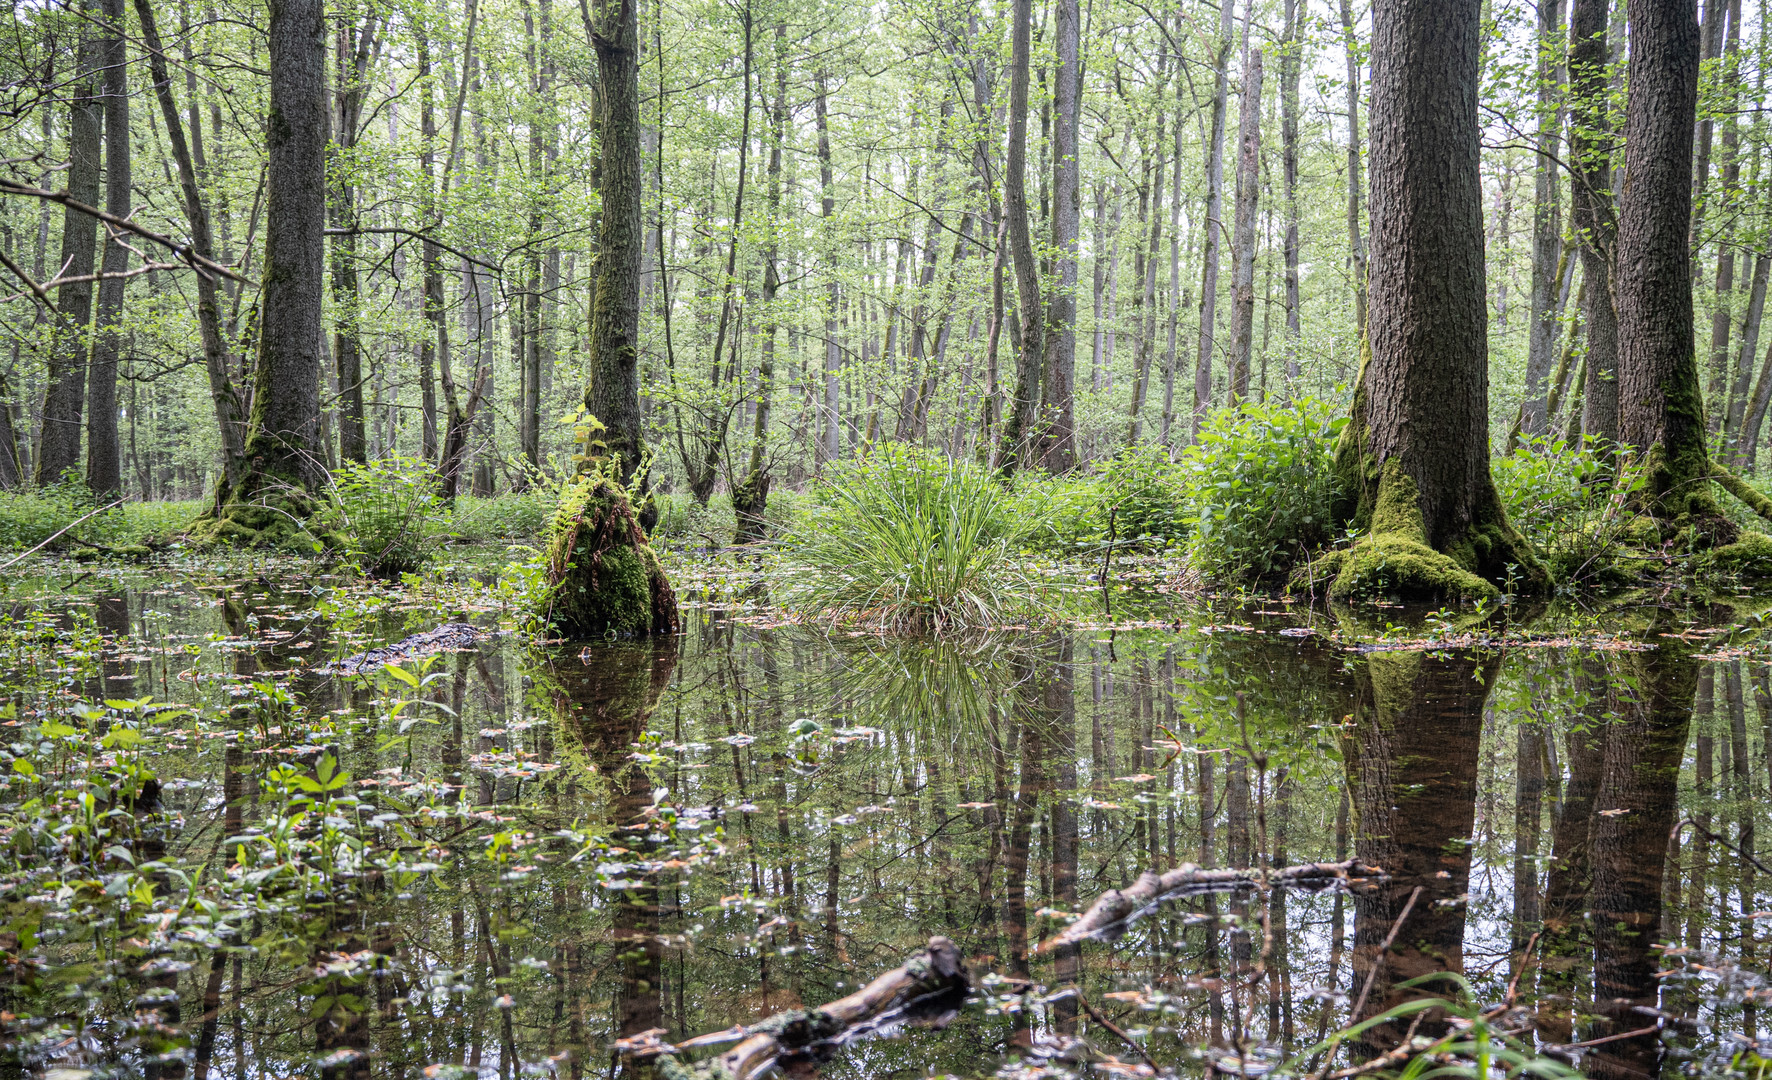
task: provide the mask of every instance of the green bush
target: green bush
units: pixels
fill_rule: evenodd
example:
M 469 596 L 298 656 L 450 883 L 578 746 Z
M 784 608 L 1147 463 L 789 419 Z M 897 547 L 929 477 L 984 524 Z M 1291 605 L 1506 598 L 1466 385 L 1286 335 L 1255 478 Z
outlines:
M 1010 523 L 1003 488 L 988 472 L 974 464 L 891 443 L 863 459 L 832 470 L 786 536 L 787 552 L 777 585 L 789 606 L 840 620 L 854 620 L 892 631 L 933 632 L 982 627 L 1002 620 L 1013 602 L 1030 594 L 1030 582 L 1015 571 L 1007 558 Z
M 449 521 L 449 532 L 456 538 L 471 542 L 536 540 L 544 533 L 558 499 L 558 489 L 551 485 L 539 485 L 530 491 L 487 498 L 458 496 Z
M 1142 444 L 1121 451 L 1105 463 L 1098 486 L 1100 519 L 1105 533 L 1110 523 L 1115 543 L 1124 546 L 1161 549 L 1183 541 L 1187 531 L 1187 494 L 1181 470 L 1171 461 L 1167 448 L 1157 444 Z
M 1006 497 L 1006 511 L 1011 543 L 1016 547 L 1059 555 L 1079 555 L 1097 551 L 1105 540 L 1105 516 L 1099 477 L 1075 474 L 1055 476 L 1041 472 L 1019 473 Z
M 1219 578 L 1270 579 L 1288 572 L 1301 551 L 1317 547 L 1331 539 L 1330 504 L 1334 492 L 1333 459 L 1335 439 L 1347 420 L 1340 408 L 1308 397 L 1281 405 L 1255 404 L 1213 412 L 1204 423 L 1199 440 L 1184 452 L 1180 466 L 1187 508 L 1188 551 L 1191 564 L 1201 575 Z
M 82 485 L 59 485 L 16 491 L 0 491 L 0 550 L 24 550 L 40 545 L 71 524 L 74 525 L 49 547 L 55 549 L 100 545 L 111 548 L 136 547 L 149 538 L 166 538 L 181 530 L 202 512 L 203 501 L 127 503 L 80 520 L 95 509 L 95 500 Z
M 332 504 L 327 514 L 327 524 L 347 541 L 346 553 L 367 573 L 386 576 L 419 570 L 428 563 L 445 526 L 435 486 L 435 474 L 428 462 L 414 458 L 390 457 L 363 464 L 348 463 L 332 475 Z
M 1611 477 L 1596 438 L 1587 436 L 1576 442 L 1538 438 L 1491 462 L 1491 473 L 1509 520 L 1548 563 L 1556 580 L 1619 585 L 1633 576 L 1617 563 L 1620 550 L 1634 545 L 1632 499 L 1645 482 L 1643 460 L 1622 454 L 1619 474 Z

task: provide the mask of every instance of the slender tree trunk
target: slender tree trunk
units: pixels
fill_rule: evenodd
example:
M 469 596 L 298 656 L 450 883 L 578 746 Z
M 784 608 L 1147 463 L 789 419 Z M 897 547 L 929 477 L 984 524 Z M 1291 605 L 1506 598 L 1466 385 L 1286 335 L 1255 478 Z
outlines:
M 1601 452 L 1609 456 L 1618 436 L 1617 332 L 1612 270 L 1616 233 L 1612 192 L 1612 173 L 1608 129 L 1608 0 L 1573 0 L 1570 15 L 1569 85 L 1572 104 L 1570 147 L 1572 170 L 1572 221 L 1580 247 L 1585 297 L 1583 319 L 1587 340 L 1581 431 L 1600 440 Z
M 121 325 L 126 281 L 120 276 L 128 270 L 129 251 L 118 236 L 107 236 L 100 270 L 106 277 L 98 285 L 98 308 L 88 380 L 87 486 L 101 503 L 121 495 L 122 481 L 116 396 L 117 368 L 123 345 Z M 105 35 L 102 86 L 104 99 L 106 212 L 124 220 L 130 217 L 132 180 L 127 56 L 123 29 L 125 14 L 123 0 L 104 0 L 104 20 L 116 30 Z
M 196 276 L 197 316 L 207 375 L 223 453 L 223 474 L 230 486 L 236 481 L 244 465 L 245 411 L 241 392 L 234 380 L 221 327 L 219 303 L 214 279 L 208 275 Z M 166 128 L 167 140 L 176 163 L 194 254 L 214 259 L 209 216 L 199 189 L 196 162 L 185 137 L 184 125 L 172 95 L 170 78 L 150 0 L 136 0 L 135 7 L 148 57 L 154 90 Z M 218 488 L 218 505 L 226 492 Z
M 1700 51 L 1699 31 L 1690 0 L 1636 0 L 1631 9 L 1629 87 L 1624 138 L 1626 179 L 1620 196 L 1615 288 L 1618 323 L 1620 440 L 1646 456 L 1646 484 L 1641 496 L 1645 508 L 1670 521 L 1691 514 L 1712 542 L 1729 542 L 1736 531 L 1718 512 L 1705 479 L 1709 473 L 1704 411 L 1694 353 L 1691 252 L 1687 242 L 1692 215 L 1691 167 Z
M 89 280 L 62 285 L 57 294 L 57 321 L 51 346 L 42 413 L 36 479 L 39 486 L 62 482 L 80 464 L 81 424 L 86 388 L 94 283 Z M 104 110 L 100 86 L 100 71 L 107 48 L 98 30 L 82 23 L 76 75 L 70 90 L 67 189 L 72 198 L 90 207 L 99 203 L 101 131 Z M 72 208 L 65 208 L 57 277 L 90 277 L 94 273 L 98 228 L 96 219 Z M 100 8 L 95 0 L 85 0 L 88 14 L 97 14 Z
M 330 280 L 334 320 L 333 349 L 339 393 L 338 416 L 339 456 L 342 461 L 365 462 L 367 453 L 364 404 L 357 259 L 359 222 L 353 173 L 357 165 L 352 159 L 374 52 L 378 51 L 376 14 L 366 14 L 360 29 L 353 19 L 346 19 L 335 32 L 333 133 L 329 149 L 328 190 L 329 219 L 334 235 L 331 250 Z
M 1240 88 L 1239 142 L 1233 246 L 1233 283 L 1232 342 L 1228 400 L 1234 405 L 1248 399 L 1253 348 L 1254 284 L 1256 235 L 1255 231 L 1259 182 L 1263 51 L 1250 45 L 1253 0 L 1248 0 L 1245 17 L 1242 84 Z
M 1300 376 L 1299 353 L 1302 338 L 1299 279 L 1300 247 L 1298 185 L 1299 92 L 1303 39 L 1303 14 L 1299 0 L 1284 0 L 1285 34 L 1281 56 L 1280 90 L 1283 191 L 1285 202 L 1285 222 L 1284 243 L 1286 331 L 1285 358 L 1286 398 L 1294 396 Z
M 1365 237 L 1361 227 L 1360 201 L 1362 192 L 1359 111 L 1360 89 L 1360 67 L 1351 0 L 1339 0 L 1339 11 L 1347 68 L 1346 91 L 1347 97 L 1346 118 L 1348 131 L 1347 162 L 1347 216 L 1356 331 L 1365 335 L 1368 320 L 1368 273 Z
M 1536 179 L 1532 249 L 1531 308 L 1524 396 L 1520 417 L 1521 432 L 1530 439 L 1546 434 L 1548 423 L 1546 380 L 1555 359 L 1560 322 L 1556 305 L 1562 243 L 1559 150 L 1562 80 L 1557 59 L 1562 28 L 1562 0 L 1538 0 L 1537 76 L 1538 96 Z
M 420 19 L 416 26 L 417 51 L 421 89 L 421 146 L 420 161 L 422 180 L 421 216 L 427 231 L 421 250 L 423 309 L 428 329 L 419 348 L 419 374 L 421 398 L 421 448 L 425 461 L 440 462 L 435 372 L 438 355 L 446 356 L 448 347 L 441 268 L 441 249 L 429 231 L 437 227 L 436 188 L 434 159 L 437 130 L 434 111 L 433 85 L 428 36 Z
M 638 349 L 642 187 L 640 149 L 637 0 L 597 0 L 594 42 L 603 99 L 602 140 L 602 218 L 599 245 L 599 273 L 591 323 L 590 382 L 584 396 L 584 407 L 605 426 L 608 451 L 621 458 L 623 479 L 630 481 L 643 462 L 644 442 L 639 399 Z M 656 522 L 657 509 L 649 497 L 642 500 L 639 518 L 647 530 Z M 649 480 L 641 476 L 641 491 L 649 490 Z
M 767 165 L 767 232 L 763 247 L 764 278 L 762 291 L 764 327 L 758 365 L 756 410 L 748 471 L 731 493 L 736 522 L 735 545 L 763 539 L 766 534 L 766 507 L 771 478 L 768 469 L 768 427 L 774 388 L 776 350 L 779 322 L 776 301 L 781 283 L 777 260 L 782 195 L 782 152 L 788 116 L 787 85 L 787 29 L 784 22 L 775 27 L 775 53 L 776 97 L 770 111 L 769 155 Z
M 1020 309 L 1021 340 L 1017 350 L 1015 386 L 1001 438 L 997 467 L 1011 473 L 1031 462 L 1030 449 L 1041 402 L 1044 312 L 1040 291 L 1039 270 L 1033 253 L 1026 194 L 1026 154 L 1032 0 L 1013 0 L 1007 157 L 1003 186 L 1004 205 Z
M 1738 468 L 1746 463 L 1745 446 L 1742 440 L 1742 428 L 1752 399 L 1750 395 L 1755 371 L 1754 362 L 1763 321 L 1769 275 L 1772 275 L 1772 255 L 1762 252 L 1755 254 L 1749 293 L 1748 309 L 1744 317 L 1738 355 L 1734 363 L 1735 383 L 1729 396 L 1727 417 L 1724 427 L 1728 466 Z
M 1706 196 L 1710 178 L 1714 137 L 1714 121 L 1709 113 L 1697 121 L 1695 132 L 1696 147 L 1688 159 L 1691 165 L 1690 182 L 1690 201 L 1691 213 L 1688 240 L 1690 252 L 1695 255 L 1703 242 L 1703 230 L 1708 204 Z M 1702 50 L 1700 60 L 1714 60 L 1720 55 L 1731 0 L 1705 0 L 1702 24 L 1699 29 L 1697 47 Z M 1699 265 L 1695 258 L 1691 260 L 1694 288 L 1698 283 Z M 1694 19 L 1697 14 L 1697 0 L 1694 0 Z
M 1052 243 L 1056 253 L 1055 286 L 1047 311 L 1042 419 L 1039 433 L 1044 467 L 1055 474 L 1069 471 L 1076 459 L 1074 404 L 1076 293 L 1078 277 L 1078 238 L 1080 223 L 1080 185 L 1079 110 L 1082 89 L 1079 46 L 1080 13 L 1078 0 L 1055 0 L 1057 63 L 1054 104 Z
M 1228 66 L 1233 40 L 1234 5 L 1232 0 L 1224 0 L 1220 6 L 1220 20 L 1214 69 L 1215 77 L 1211 111 L 1211 125 L 1206 164 L 1207 198 L 1203 226 L 1202 284 L 1199 305 L 1199 344 L 1196 360 L 1192 437 L 1197 439 L 1212 398 L 1212 375 L 1221 244 L 1224 176 L 1224 147 L 1228 86 Z
M 1732 385 L 1728 366 L 1737 257 L 1735 237 L 1736 205 L 1740 179 L 1739 131 L 1735 111 L 1739 99 L 1740 81 L 1736 64 L 1739 52 L 1740 0 L 1730 0 L 1721 81 L 1724 91 L 1722 107 L 1725 112 L 1721 142 L 1722 180 L 1719 209 L 1723 215 L 1714 282 L 1707 388 L 1707 431 L 1714 438 L 1722 427 L 1729 405 L 1725 398 Z
M 1140 251 L 1137 260 L 1142 289 L 1135 300 L 1134 319 L 1138 335 L 1135 353 L 1127 446 L 1134 446 L 1141 440 L 1143 429 L 1142 411 L 1147 397 L 1151 361 L 1155 352 L 1158 257 L 1162 230 L 1162 202 L 1164 162 L 1160 148 L 1163 144 L 1164 112 L 1159 108 L 1156 118 L 1156 129 L 1151 152 L 1148 210 L 1149 232 L 1148 247 Z
M 827 72 L 819 70 L 816 80 L 815 118 L 820 179 L 821 214 L 827 281 L 825 293 L 825 333 L 822 374 L 822 404 L 819 428 L 818 463 L 834 462 L 841 456 L 840 399 L 841 353 L 838 338 L 838 314 L 841 302 L 841 289 L 837 271 L 838 253 L 832 220 L 835 212 L 832 155 L 828 121 Z

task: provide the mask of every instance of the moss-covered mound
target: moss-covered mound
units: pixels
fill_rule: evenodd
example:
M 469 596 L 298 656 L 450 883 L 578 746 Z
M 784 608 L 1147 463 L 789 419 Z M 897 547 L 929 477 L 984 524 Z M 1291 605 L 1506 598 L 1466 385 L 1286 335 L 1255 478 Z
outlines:
M 1384 466 L 1367 512 L 1366 532 L 1352 547 L 1327 553 L 1324 557 L 1298 570 L 1294 583 L 1313 588 L 1325 588 L 1336 599 L 1381 596 L 1412 600 L 1476 600 L 1500 595 L 1492 580 L 1513 576 L 1525 592 L 1543 592 L 1549 582 L 1547 571 L 1507 525 L 1505 514 L 1491 488 L 1482 520 L 1443 553 L 1428 545 L 1415 481 L 1393 460 Z
M 299 484 L 264 473 L 249 476 L 236 487 L 223 481 L 217 492 L 216 503 L 187 529 L 184 538 L 193 543 L 312 552 L 319 546 L 325 548 L 343 548 L 347 542 L 338 534 L 312 526 L 313 519 L 322 507 L 321 501 Z
M 547 583 L 542 615 L 563 635 L 574 639 L 601 636 L 642 636 L 675 632 L 679 624 L 675 595 L 655 554 L 649 546 L 623 489 L 605 478 L 578 479 L 564 491 L 549 533 Z

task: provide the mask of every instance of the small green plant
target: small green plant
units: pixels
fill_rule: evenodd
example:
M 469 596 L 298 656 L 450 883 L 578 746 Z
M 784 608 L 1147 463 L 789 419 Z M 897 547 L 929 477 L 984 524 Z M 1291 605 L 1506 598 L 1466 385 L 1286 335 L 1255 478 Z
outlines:
M 1302 552 L 1331 540 L 1330 505 L 1334 491 L 1333 456 L 1334 441 L 1347 420 L 1342 410 L 1324 401 L 1307 398 L 1280 405 L 1254 404 L 1213 412 L 1202 428 L 1199 440 L 1185 451 L 1179 466 L 1187 508 L 1188 554 L 1193 568 L 1204 576 L 1225 579 L 1267 580 L 1287 573 Z
M 1596 437 L 1585 436 L 1576 441 L 1534 439 L 1492 462 L 1492 475 L 1511 524 L 1543 555 L 1559 581 L 1585 581 L 1626 580 L 1630 577 L 1616 566 L 1620 548 L 1630 546 L 1634 497 L 1644 483 L 1644 463 L 1627 452 L 1618 453 L 1615 476 L 1609 468 Z
M 1031 470 L 1017 475 L 1006 499 L 1006 515 L 1011 527 L 1010 542 L 1019 549 L 1074 556 L 1095 553 L 1105 541 L 1106 515 L 1102 502 L 1098 478 L 1073 474 L 1056 476 Z
M 1143 444 L 1120 451 L 1105 463 L 1099 484 L 1099 518 L 1105 531 L 1110 515 L 1118 546 L 1159 550 L 1181 542 L 1187 534 L 1187 494 L 1181 470 L 1172 462 L 1167 448 L 1157 444 Z
M 347 541 L 347 553 L 365 572 L 379 576 L 393 576 L 422 569 L 434 554 L 435 541 L 444 529 L 432 470 L 426 462 L 412 458 L 390 457 L 363 464 L 350 463 L 333 474 L 330 523 Z
M 1007 556 L 1010 530 L 1004 489 L 987 471 L 971 463 L 894 444 L 881 447 L 868 457 L 833 470 L 812 507 L 790 526 L 779 588 L 790 606 L 840 620 L 856 620 L 889 631 L 938 633 L 987 626 L 1002 620 L 1014 603 L 1028 599 L 1032 584 L 1013 569 Z

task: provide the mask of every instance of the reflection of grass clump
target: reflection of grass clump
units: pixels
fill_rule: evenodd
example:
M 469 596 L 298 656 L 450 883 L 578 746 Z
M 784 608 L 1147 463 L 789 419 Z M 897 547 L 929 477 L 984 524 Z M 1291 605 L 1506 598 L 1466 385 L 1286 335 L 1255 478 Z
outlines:
M 966 462 L 894 445 L 880 448 L 869 457 L 833 471 L 814 508 L 792 526 L 787 538 L 790 548 L 779 587 L 792 607 L 901 632 L 940 632 L 982 627 L 1001 621 L 1016 602 L 1027 599 L 1030 582 L 1010 565 L 1007 537 L 1010 531 L 1003 490 L 985 470 Z

